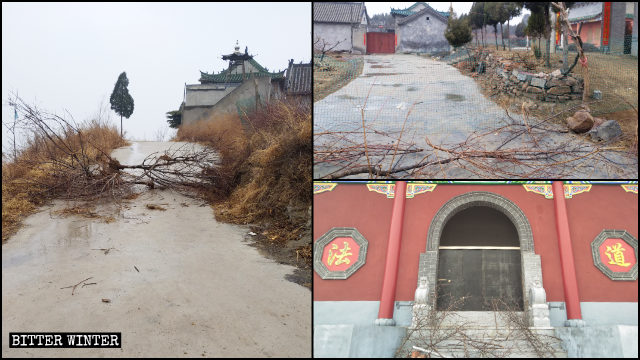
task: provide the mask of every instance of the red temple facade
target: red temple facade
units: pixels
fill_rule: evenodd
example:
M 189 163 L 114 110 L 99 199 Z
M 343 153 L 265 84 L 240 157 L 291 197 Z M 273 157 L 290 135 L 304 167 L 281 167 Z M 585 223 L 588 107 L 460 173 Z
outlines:
M 452 182 L 315 182 L 314 187 L 314 331 L 316 356 L 393 356 L 392 350 L 415 321 L 417 303 L 440 311 L 449 304 L 445 298 L 465 298 L 460 314 L 490 312 L 489 300 L 510 298 L 513 310 L 521 312 L 532 328 L 552 330 L 565 342 L 563 349 L 570 356 L 596 356 L 605 348 L 609 356 L 627 356 L 634 346 L 623 333 L 635 330 L 635 352 L 637 356 L 637 249 L 638 215 L 637 182 Z M 594 331 L 608 329 L 619 334 L 603 340 L 608 346 L 586 344 L 588 337 L 574 334 L 576 329 Z

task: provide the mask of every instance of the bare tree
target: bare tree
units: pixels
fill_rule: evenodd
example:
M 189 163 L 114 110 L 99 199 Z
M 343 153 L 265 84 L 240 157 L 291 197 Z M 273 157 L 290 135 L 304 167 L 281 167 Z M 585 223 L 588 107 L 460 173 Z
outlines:
M 338 41 L 334 43 L 330 42 L 327 42 L 324 38 L 316 37 L 316 39 L 314 42 L 314 48 L 317 52 L 321 53 L 320 62 L 323 61 L 324 58 L 327 52 L 331 51 L 336 48 L 339 44 L 347 40 L 346 38 L 342 40 Z
M 572 66 L 565 71 L 564 75 L 569 74 L 579 59 L 584 71 L 584 88 L 582 101 L 585 103 L 589 92 L 589 76 L 587 59 L 584 53 L 582 40 L 580 36 L 582 25 L 580 22 L 577 33 L 572 29 L 568 19 L 568 12 L 564 2 L 552 2 L 551 4 L 558 10 L 564 31 L 567 33 L 574 39 L 578 52 Z

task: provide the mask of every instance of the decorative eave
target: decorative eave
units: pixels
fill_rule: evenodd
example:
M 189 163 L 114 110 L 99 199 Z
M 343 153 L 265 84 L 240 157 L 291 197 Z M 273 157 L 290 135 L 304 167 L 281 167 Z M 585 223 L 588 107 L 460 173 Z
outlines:
M 224 72 L 217 74 L 211 74 L 205 73 L 201 71 L 201 76 L 199 80 L 202 84 L 209 83 L 242 83 L 246 79 L 253 77 L 271 77 L 272 80 L 284 80 L 284 71 L 278 73 L 262 72 L 257 72 L 249 73 L 245 74 L 244 79 L 242 74 L 228 74 Z
M 226 69 L 217 74 L 211 74 L 201 71 L 201 76 L 199 80 L 202 83 L 240 83 L 251 76 L 259 77 L 263 77 L 267 76 L 272 78 L 274 80 L 284 80 L 285 69 L 284 71 L 274 73 L 270 72 L 262 66 L 253 58 L 250 58 L 246 61 L 259 71 L 255 72 L 246 73 L 244 79 L 242 78 L 242 74 L 228 74 L 240 65 L 233 65 L 230 69 Z
M 598 21 L 602 20 L 602 13 L 598 13 L 598 14 L 584 16 L 576 18 L 569 19 L 570 24 L 571 23 L 574 23 L 588 21 Z

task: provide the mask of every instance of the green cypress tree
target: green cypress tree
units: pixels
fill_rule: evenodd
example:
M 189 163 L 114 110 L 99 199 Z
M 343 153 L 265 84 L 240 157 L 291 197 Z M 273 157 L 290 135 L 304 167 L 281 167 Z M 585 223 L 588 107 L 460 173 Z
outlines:
M 177 111 L 170 111 L 166 113 L 167 115 L 167 121 L 169 125 L 169 127 L 177 129 L 181 124 L 182 118 L 182 114 L 180 110 L 175 110 Z
M 129 118 L 133 112 L 134 108 L 134 101 L 129 93 L 127 88 L 129 81 L 126 75 L 126 72 L 122 72 L 119 76 L 112 93 L 110 99 L 111 109 L 121 116 L 121 136 L 123 136 L 122 123 L 122 116 Z
M 455 48 L 457 48 L 471 41 L 473 37 L 472 34 L 469 18 L 465 16 L 458 19 L 452 9 L 450 9 L 450 15 L 448 21 L 447 27 L 445 31 L 445 37 L 449 44 Z

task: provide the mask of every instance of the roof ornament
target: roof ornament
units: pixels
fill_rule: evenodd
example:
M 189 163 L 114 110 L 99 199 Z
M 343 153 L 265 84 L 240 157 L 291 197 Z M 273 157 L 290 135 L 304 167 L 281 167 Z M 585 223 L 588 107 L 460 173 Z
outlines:
M 239 44 L 237 39 L 236 43 L 234 54 L 241 54 L 239 50 L 240 49 Z

